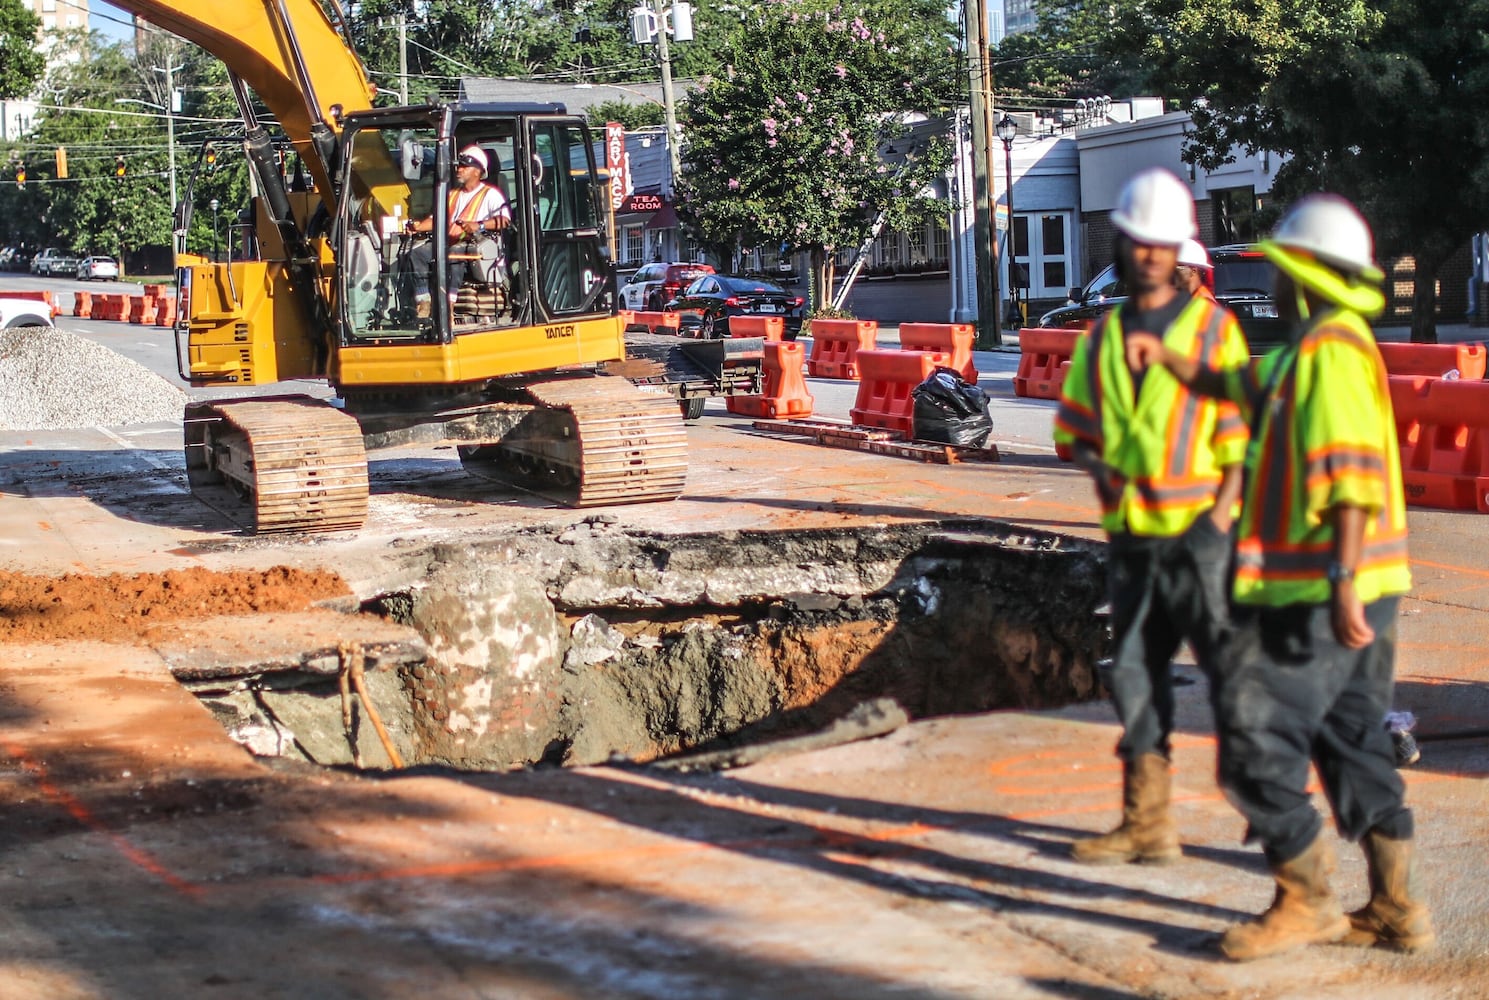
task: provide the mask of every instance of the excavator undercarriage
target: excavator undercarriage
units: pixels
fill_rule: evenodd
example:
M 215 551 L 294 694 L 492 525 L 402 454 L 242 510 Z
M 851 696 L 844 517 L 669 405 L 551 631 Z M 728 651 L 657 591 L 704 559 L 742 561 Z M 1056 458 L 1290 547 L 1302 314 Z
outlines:
M 672 500 L 681 494 L 686 480 L 686 433 L 677 404 L 671 393 L 637 387 L 621 377 L 584 374 L 495 388 L 491 400 L 454 399 L 446 408 L 417 410 L 399 405 L 396 393 L 349 400 L 347 409 L 305 396 L 189 403 L 185 415 L 185 451 L 188 479 L 194 494 L 250 531 L 258 533 L 334 531 L 361 527 L 368 508 L 367 450 L 413 445 L 453 445 L 470 475 L 511 484 L 570 507 Z

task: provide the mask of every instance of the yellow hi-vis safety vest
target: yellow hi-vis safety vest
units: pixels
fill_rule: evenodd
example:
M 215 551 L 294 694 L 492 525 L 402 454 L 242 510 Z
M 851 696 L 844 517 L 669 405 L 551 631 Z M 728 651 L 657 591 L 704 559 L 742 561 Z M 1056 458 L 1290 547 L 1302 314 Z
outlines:
M 1126 480 L 1116 505 L 1103 504 L 1102 525 L 1107 532 L 1159 537 L 1179 535 L 1214 504 L 1223 469 L 1243 461 L 1249 431 L 1234 403 L 1196 396 L 1162 367 L 1149 368 L 1135 399 L 1133 379 L 1126 362 L 1119 310 L 1113 309 L 1077 342 L 1064 382 L 1054 430 L 1056 443 L 1086 442 Z M 1194 296 L 1163 335 L 1165 345 L 1210 367 L 1225 369 L 1245 364 L 1250 354 L 1234 315 L 1211 299 Z
M 1273 606 L 1327 603 L 1332 596 L 1326 571 L 1334 556 L 1334 530 L 1325 512 L 1339 504 L 1362 507 L 1369 515 L 1354 587 L 1363 603 L 1410 590 L 1405 504 L 1396 429 L 1385 367 L 1367 322 L 1354 311 L 1336 310 L 1323 314 L 1295 344 L 1281 347 L 1249 366 L 1226 373 L 1227 395 L 1250 409 L 1261 407 L 1261 425 L 1247 456 L 1247 482 L 1239 531 L 1234 597 L 1241 604 Z

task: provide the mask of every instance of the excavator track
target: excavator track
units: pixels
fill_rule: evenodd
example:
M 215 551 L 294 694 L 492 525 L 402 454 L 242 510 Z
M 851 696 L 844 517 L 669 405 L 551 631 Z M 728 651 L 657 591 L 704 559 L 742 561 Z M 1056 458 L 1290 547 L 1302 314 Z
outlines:
M 532 491 L 570 507 L 639 503 L 674 499 L 683 493 L 687 472 L 686 433 L 677 404 L 670 394 L 649 393 L 616 376 L 597 376 L 546 381 L 527 385 L 524 392 L 538 407 L 498 444 L 460 447 L 459 454 L 468 473 L 483 478 L 518 482 Z
M 185 455 L 188 478 L 193 494 L 255 533 L 335 531 L 361 527 L 368 511 L 367 461 L 360 424 L 352 417 L 324 402 L 303 395 L 238 401 L 223 400 L 188 404 L 185 411 Z

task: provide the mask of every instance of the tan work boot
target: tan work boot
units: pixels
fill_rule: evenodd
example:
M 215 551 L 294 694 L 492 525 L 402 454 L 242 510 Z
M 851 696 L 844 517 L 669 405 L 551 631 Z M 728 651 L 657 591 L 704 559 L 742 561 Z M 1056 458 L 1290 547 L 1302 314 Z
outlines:
M 1102 864 L 1137 862 L 1164 864 L 1180 859 L 1181 853 L 1176 828 L 1169 811 L 1171 780 L 1169 761 L 1159 753 L 1140 754 L 1131 764 L 1124 765 L 1123 818 L 1121 824 L 1109 833 L 1074 842 L 1071 847 L 1072 858 L 1083 863 Z
M 1333 851 L 1321 833 L 1299 856 L 1271 868 L 1277 887 L 1272 905 L 1265 913 L 1250 921 L 1230 927 L 1222 936 L 1220 947 L 1223 954 L 1232 961 L 1247 961 L 1291 950 L 1309 944 L 1339 941 L 1350 931 L 1350 924 L 1330 886 L 1330 879 L 1336 863 Z
M 1366 906 L 1347 915 L 1352 929 L 1341 941 L 1349 945 L 1367 947 L 1378 946 L 1408 952 L 1427 951 L 1435 945 L 1435 934 L 1428 909 L 1413 893 L 1415 877 L 1412 839 L 1395 840 L 1371 830 L 1362 842 L 1368 865 L 1371 897 Z
M 415 317 L 418 319 L 426 319 L 431 316 L 432 306 L 430 299 L 425 298 L 415 300 Z

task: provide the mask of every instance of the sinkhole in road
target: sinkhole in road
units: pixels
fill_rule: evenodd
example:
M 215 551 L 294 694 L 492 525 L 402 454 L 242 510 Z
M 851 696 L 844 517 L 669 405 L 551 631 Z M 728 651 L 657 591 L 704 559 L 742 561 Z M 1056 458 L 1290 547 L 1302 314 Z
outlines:
M 439 546 L 407 555 L 406 583 L 364 601 L 362 609 L 413 628 L 423 640 L 422 657 L 393 664 L 368 663 L 369 699 L 404 761 L 483 771 L 543 763 L 579 765 L 625 760 L 641 763 L 816 733 L 866 703 L 892 698 L 910 718 L 1008 708 L 1049 708 L 1097 696 L 1096 665 L 1107 640 L 1097 609 L 1105 600 L 1100 545 L 982 520 L 799 531 L 734 531 L 680 536 L 632 532 L 603 515 L 556 530 L 528 530 L 481 543 Z M 252 706 L 212 704 L 225 717 L 256 712 L 276 733 L 278 753 L 335 764 L 349 760 L 353 741 L 363 766 L 380 767 L 388 759 L 368 724 L 347 740 L 337 684 L 322 677 L 309 684 L 258 686 Z

